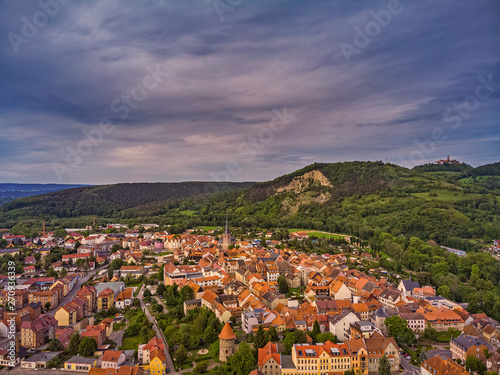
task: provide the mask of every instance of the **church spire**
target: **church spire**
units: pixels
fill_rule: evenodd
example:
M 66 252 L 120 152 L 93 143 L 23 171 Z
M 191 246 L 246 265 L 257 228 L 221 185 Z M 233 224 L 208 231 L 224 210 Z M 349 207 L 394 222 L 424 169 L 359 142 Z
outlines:
M 228 212 L 226 209 L 226 223 L 225 227 L 224 234 L 228 234 L 229 233 L 228 220 Z

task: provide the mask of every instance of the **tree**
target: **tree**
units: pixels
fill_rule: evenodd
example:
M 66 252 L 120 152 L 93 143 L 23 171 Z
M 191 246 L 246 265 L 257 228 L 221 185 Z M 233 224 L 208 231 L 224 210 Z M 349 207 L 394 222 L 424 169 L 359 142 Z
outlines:
M 93 338 L 87 337 L 83 337 L 85 338 L 81 339 L 80 344 L 78 349 L 78 353 L 82 356 L 86 357 L 90 357 L 94 355 L 94 353 L 97 349 L 97 343 Z
M 389 361 L 387 357 L 384 352 L 384 354 L 381 358 L 379 363 L 379 367 L 378 374 L 381 375 L 391 375 L 391 367 Z
M 47 362 L 47 368 L 58 368 L 62 367 L 63 362 L 59 355 L 56 356 Z
M 228 362 L 231 368 L 235 370 L 236 375 L 248 375 L 254 368 L 256 364 L 256 360 L 249 345 L 245 342 L 239 343 L 239 349 L 233 356 L 229 357 Z
M 122 246 L 119 244 L 114 244 L 112 247 L 112 251 L 113 253 L 120 249 L 122 249 Z
M 151 297 L 152 295 L 151 291 L 150 290 L 146 288 L 143 292 L 143 297 Z
M 411 345 L 415 340 L 415 333 L 409 328 L 406 320 L 404 320 L 397 316 L 393 316 L 385 319 L 385 324 L 388 331 L 388 335 L 394 337 L 399 345 L 404 344 Z
M 214 327 L 212 325 L 208 325 L 206 329 L 205 328 L 203 337 L 206 343 L 210 344 L 214 342 L 218 339 L 218 334 Z
M 293 344 L 303 343 L 307 343 L 307 338 L 305 332 L 300 330 L 297 330 L 287 334 L 284 340 L 285 347 L 287 353 L 290 353 L 293 346 Z
M 186 360 L 188 352 L 186 348 L 183 344 L 181 344 L 175 353 L 175 357 L 178 364 L 180 364 Z
M 436 341 L 437 337 L 437 331 L 429 325 L 428 326 L 424 331 L 424 337 L 429 340 L 433 342 Z
M 465 366 L 467 370 L 475 372 L 481 375 L 485 374 L 487 369 L 484 363 L 482 362 L 477 358 L 473 355 L 471 355 L 467 357 L 465 364 Z
M 209 349 L 208 349 L 213 359 L 214 358 L 218 358 L 219 356 L 220 344 L 219 340 L 217 340 L 209 346 Z
M 254 338 L 254 344 L 253 346 L 254 350 L 254 354 L 257 359 L 258 355 L 258 349 L 262 348 L 267 344 L 269 340 L 267 339 L 269 338 L 267 332 L 265 332 L 262 325 L 259 325 L 259 326 Z
M 179 292 L 179 297 L 180 301 L 179 301 L 181 304 L 185 302 L 186 301 L 193 300 L 195 296 L 194 293 L 193 289 L 187 285 L 186 285 L 182 287 Z
M 227 375 L 227 373 L 223 366 L 216 366 L 209 371 L 209 375 Z
M 203 373 L 207 370 L 208 366 L 208 362 L 206 361 L 199 363 L 193 370 L 194 373 Z
M 283 274 L 278 277 L 278 284 L 279 292 L 283 294 L 287 294 L 289 290 L 288 284 L 286 280 L 286 276 Z
M 75 333 L 71 338 L 68 345 L 67 350 L 68 354 L 74 355 L 78 354 L 78 351 L 81 339 L 79 333 Z
M 438 295 L 440 295 L 445 298 L 447 299 L 451 299 L 451 292 L 450 287 L 446 285 L 441 285 L 437 290 Z
M 268 336 L 269 336 L 268 339 L 270 341 L 278 341 L 278 339 L 279 339 L 277 330 L 275 326 L 271 326 L 269 327 Z
M 60 274 L 60 278 L 63 278 L 67 276 L 67 272 L 66 268 L 63 268 Z
M 321 330 L 319 324 L 317 320 L 315 320 L 313 326 L 313 328 L 310 335 L 313 340 L 316 340 L 316 338 L 321 332 Z
M 55 338 L 51 340 L 47 348 L 48 351 L 64 351 L 64 347 L 60 341 L 59 339 Z
M 159 284 L 156 290 L 156 295 L 162 296 L 163 294 L 166 290 L 166 288 L 164 284 Z
M 425 347 L 423 347 L 420 352 L 419 357 L 420 362 L 424 362 L 427 358 L 426 351 L 425 352 Z
M 58 278 L 58 273 L 53 269 L 55 268 L 51 267 L 50 268 L 47 273 L 48 278 L 49 277 L 53 277 Z
M 324 343 L 327 341 L 330 341 L 334 343 L 338 343 L 338 339 L 335 335 L 330 332 L 325 332 L 317 335 L 316 340 L 317 342 Z
M 45 310 L 45 311 L 49 311 L 51 307 L 51 302 L 46 302 L 44 306 Z
M 56 237 L 65 238 L 67 235 L 67 233 L 65 229 L 62 228 L 57 230 L 54 233 L 54 237 Z
M 158 275 L 157 278 L 159 282 L 160 280 L 160 282 L 164 280 L 164 266 L 162 265 L 159 270 L 157 274 Z

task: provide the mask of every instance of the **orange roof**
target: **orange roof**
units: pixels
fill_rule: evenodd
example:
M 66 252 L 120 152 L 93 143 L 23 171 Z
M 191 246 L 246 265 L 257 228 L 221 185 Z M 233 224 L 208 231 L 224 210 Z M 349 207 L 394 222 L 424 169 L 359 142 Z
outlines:
M 102 361 L 109 362 L 118 362 L 119 359 L 121 354 L 124 352 L 122 351 L 120 351 L 106 350 L 103 355 L 102 360 Z
M 278 353 L 277 344 L 273 344 L 270 342 L 267 344 L 262 348 L 258 349 L 258 365 L 261 366 L 268 362 L 271 358 L 273 358 L 277 364 L 281 365 L 281 355 Z
M 227 321 L 225 324 L 225 325 L 222 330 L 218 337 L 219 337 L 219 339 L 227 340 L 231 340 L 236 338 L 236 336 L 233 331 L 231 327 Z

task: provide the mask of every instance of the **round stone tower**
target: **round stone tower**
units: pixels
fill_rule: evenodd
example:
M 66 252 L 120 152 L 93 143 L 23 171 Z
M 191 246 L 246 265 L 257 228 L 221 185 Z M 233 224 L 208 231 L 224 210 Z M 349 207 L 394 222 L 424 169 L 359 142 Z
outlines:
M 235 353 L 235 342 L 236 336 L 228 322 L 226 322 L 221 332 L 218 337 L 219 337 L 220 341 L 219 354 L 219 358 L 221 362 L 226 362 L 229 357 Z

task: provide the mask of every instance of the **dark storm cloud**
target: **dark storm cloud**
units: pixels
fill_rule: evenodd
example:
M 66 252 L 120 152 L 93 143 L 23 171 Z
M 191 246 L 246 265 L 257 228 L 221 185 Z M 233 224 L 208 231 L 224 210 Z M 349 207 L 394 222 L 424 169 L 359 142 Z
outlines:
M 60 1 L 57 12 L 49 6 L 56 1 L 10 1 L 0 2 L 0 70 L 0 181 L 64 182 L 97 183 L 141 181 L 207 180 L 224 171 L 228 162 L 237 162 L 240 168 L 232 180 L 262 180 L 281 175 L 315 161 L 388 160 L 402 164 L 413 158 L 425 163 L 449 154 L 474 165 L 498 161 L 499 125 L 499 84 L 455 130 L 443 118 L 443 113 L 473 94 L 480 76 L 500 81 L 499 57 L 500 33 L 500 4 L 496 1 L 400 1 L 393 15 L 363 47 L 356 46 L 357 31 L 367 32 L 376 18 L 395 5 L 388 1 L 323 1 L 319 2 L 244 0 L 222 15 L 216 9 L 217 1 Z M 33 23 L 43 8 L 53 13 L 31 38 L 22 33 L 26 21 Z M 281 129 L 270 131 L 275 113 L 285 109 L 296 118 Z M 432 152 L 422 152 L 421 146 L 438 129 L 443 129 L 447 140 L 433 145 Z M 80 159 L 68 164 L 68 150 L 85 151 Z M 96 133 L 103 118 L 112 122 L 109 132 Z M 349 44 L 358 50 L 347 58 L 340 46 Z M 83 149 L 91 131 L 96 138 L 91 148 Z M 67 169 L 61 174 L 54 173 L 54 162 Z M 23 39 L 23 43 L 13 46 L 13 33 Z

